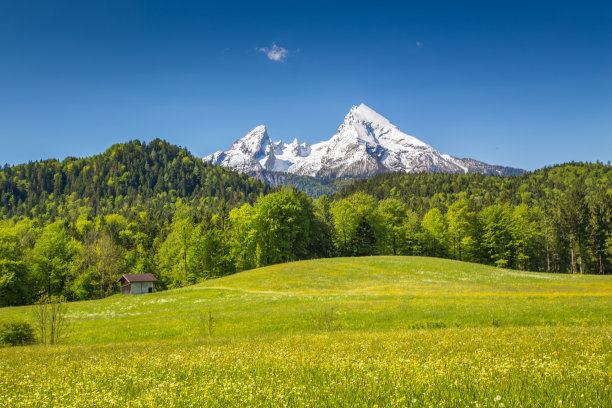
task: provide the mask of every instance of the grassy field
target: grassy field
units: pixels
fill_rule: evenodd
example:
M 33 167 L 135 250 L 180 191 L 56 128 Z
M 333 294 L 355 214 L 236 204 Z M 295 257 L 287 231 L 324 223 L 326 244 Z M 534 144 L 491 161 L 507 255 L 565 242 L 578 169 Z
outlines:
M 116 296 L 97 301 L 70 303 L 68 312 L 73 327 L 61 346 L 0 348 L 0 406 L 64 406 L 68 407 L 135 406 L 304 406 L 547 407 L 555 406 L 612 407 L 612 277 L 561 275 L 519 272 L 448 260 L 413 257 L 365 257 L 306 261 L 261 268 L 182 289 L 139 296 Z M 0 308 L 0 320 L 29 317 L 29 308 Z M 212 334 L 208 336 L 207 315 L 213 316 Z

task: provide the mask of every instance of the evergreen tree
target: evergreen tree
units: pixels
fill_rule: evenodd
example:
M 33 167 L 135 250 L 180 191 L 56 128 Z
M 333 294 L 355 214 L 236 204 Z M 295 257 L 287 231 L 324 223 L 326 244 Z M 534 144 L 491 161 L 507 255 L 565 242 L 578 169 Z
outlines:
M 600 188 L 594 198 L 590 210 L 590 214 L 588 228 L 589 237 L 593 255 L 599 273 L 604 274 L 608 266 L 606 244 L 611 235 L 612 227 L 612 197 L 604 188 Z
M 584 272 L 583 267 L 583 263 L 584 247 L 588 222 L 588 209 L 583 188 L 577 183 L 570 191 L 568 191 L 560 201 L 560 217 L 561 225 L 569 240 L 569 248 L 571 256 L 571 273 Z M 578 268 L 576 265 L 576 260 L 578 263 Z

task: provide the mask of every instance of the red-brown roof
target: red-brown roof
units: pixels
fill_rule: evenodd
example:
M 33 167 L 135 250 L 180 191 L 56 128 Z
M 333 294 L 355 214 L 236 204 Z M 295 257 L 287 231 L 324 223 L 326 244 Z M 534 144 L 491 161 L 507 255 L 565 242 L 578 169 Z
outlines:
M 155 282 L 158 280 L 150 273 L 146 273 L 144 274 L 123 274 L 121 278 L 119 280 L 125 279 L 126 281 L 131 283 L 136 282 Z

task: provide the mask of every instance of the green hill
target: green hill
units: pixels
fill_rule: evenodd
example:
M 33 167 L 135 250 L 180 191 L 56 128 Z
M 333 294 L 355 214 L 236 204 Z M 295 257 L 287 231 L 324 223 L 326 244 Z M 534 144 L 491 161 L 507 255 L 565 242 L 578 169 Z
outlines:
M 170 256 L 158 253 L 171 246 L 180 220 L 188 223 L 200 246 L 214 246 L 230 210 L 246 203 L 253 203 L 260 197 L 274 190 L 269 185 L 233 171 L 206 163 L 178 146 L 157 139 L 147 143 L 136 141 L 114 145 L 102 154 L 79 159 L 70 157 L 62 161 L 50 160 L 3 167 L 0 171 L 0 306 L 31 304 L 44 292 L 53 295 L 62 295 L 71 300 L 104 297 L 108 294 L 112 282 L 124 273 L 168 271 L 168 267 L 160 266 L 161 260 L 168 260 Z M 194 282 L 207 276 L 231 273 L 236 269 L 220 254 L 205 259 L 190 254 L 190 276 L 182 284 Z M 197 253 L 201 255 L 206 251 L 198 248 Z
M 159 139 L 147 143 L 135 141 L 113 145 L 102 154 L 84 158 L 69 157 L 62 161 L 53 159 L 12 166 L 5 165 L 0 171 L 0 217 L 27 216 L 44 220 L 73 217 L 85 212 L 93 215 L 138 213 L 138 211 L 148 211 L 157 217 L 166 216 L 168 212 L 165 208 L 180 198 L 188 200 L 201 200 L 215 210 L 222 203 L 233 205 L 254 201 L 258 196 L 272 190 L 268 185 L 228 169 L 205 163 L 185 149 Z
M 216 322 L 216 336 L 225 337 L 279 333 L 298 333 L 311 332 L 317 314 L 334 309 L 334 325 L 343 330 L 380 330 L 430 327 L 457 327 L 563 325 L 596 326 L 612 322 L 612 276 L 585 276 L 521 272 L 443 259 L 416 257 L 364 257 L 314 260 L 275 265 L 244 272 L 188 287 L 142 296 L 117 295 L 101 300 L 70 303 L 69 316 L 73 326 L 66 342 L 72 344 L 128 341 L 137 340 L 188 339 L 199 336 L 201 315 L 211 312 Z M 25 315 L 27 308 L 0 308 L 0 318 Z
M 576 186 L 580 186 L 589 200 L 602 188 L 612 193 L 612 168 L 611 164 L 576 162 L 547 167 L 515 176 L 496 176 L 477 174 L 417 173 L 383 173 L 367 179 L 356 180 L 345 188 L 340 190 L 334 195 L 335 199 L 344 198 L 359 192 L 365 192 L 380 200 L 392 197 L 407 203 L 413 210 L 421 211 L 447 203 L 451 203 L 465 197 L 473 197 L 482 205 L 490 205 L 496 203 L 510 203 L 514 205 L 525 204 L 531 206 L 547 207 L 553 204 L 553 200 L 559 197 Z
M 455 261 L 420 257 L 364 257 L 325 259 L 281 264 L 244 272 L 184 288 L 136 296 L 115 295 L 106 299 L 69 303 L 68 315 L 73 326 L 62 345 L 0 348 L 0 400 L 7 406 L 118 407 L 287 406 L 426 407 L 579 406 L 610 406 L 612 377 L 612 276 L 585 276 L 520 272 Z M 30 317 L 31 307 L 0 308 L 0 320 Z

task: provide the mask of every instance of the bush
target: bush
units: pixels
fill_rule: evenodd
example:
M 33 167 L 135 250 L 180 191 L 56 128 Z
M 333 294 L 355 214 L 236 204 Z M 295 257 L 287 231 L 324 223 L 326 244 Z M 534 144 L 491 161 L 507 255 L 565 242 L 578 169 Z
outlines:
M 36 342 L 34 327 L 30 323 L 23 321 L 14 321 L 10 322 L 7 322 L 0 324 L 0 343 L 4 343 L 13 346 L 25 345 L 32 344 Z

